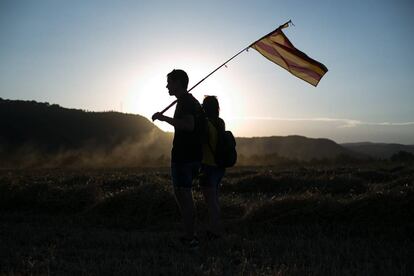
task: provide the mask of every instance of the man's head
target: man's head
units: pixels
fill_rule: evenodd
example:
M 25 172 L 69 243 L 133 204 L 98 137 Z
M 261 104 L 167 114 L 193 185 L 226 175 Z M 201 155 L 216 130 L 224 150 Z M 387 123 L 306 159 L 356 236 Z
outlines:
M 178 69 L 174 69 L 174 70 L 170 72 L 167 76 L 167 84 L 166 88 L 168 89 L 170 95 L 174 95 L 174 96 L 178 97 L 187 91 L 189 79 L 187 74 L 185 71 Z

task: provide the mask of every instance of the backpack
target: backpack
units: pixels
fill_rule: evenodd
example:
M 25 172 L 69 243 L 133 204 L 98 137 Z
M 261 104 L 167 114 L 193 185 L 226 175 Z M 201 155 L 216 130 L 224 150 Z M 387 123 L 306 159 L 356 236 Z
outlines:
M 218 167 L 228 168 L 233 166 L 236 164 L 237 160 L 236 141 L 231 131 L 227 130 L 219 130 L 216 126 L 218 136 L 215 154 L 215 162 Z M 209 142 L 210 150 L 211 146 Z

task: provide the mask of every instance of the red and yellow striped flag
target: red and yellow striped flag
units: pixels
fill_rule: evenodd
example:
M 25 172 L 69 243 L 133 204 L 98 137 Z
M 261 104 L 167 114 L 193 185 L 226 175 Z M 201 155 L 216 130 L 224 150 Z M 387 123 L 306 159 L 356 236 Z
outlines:
M 282 29 L 288 27 L 289 22 L 281 26 L 277 29 L 254 43 L 251 46 L 269 60 L 277 64 L 299 78 L 317 87 L 317 85 L 322 77 L 328 70 L 323 64 L 309 57 L 304 53 L 297 49 L 292 44 L 282 31 Z

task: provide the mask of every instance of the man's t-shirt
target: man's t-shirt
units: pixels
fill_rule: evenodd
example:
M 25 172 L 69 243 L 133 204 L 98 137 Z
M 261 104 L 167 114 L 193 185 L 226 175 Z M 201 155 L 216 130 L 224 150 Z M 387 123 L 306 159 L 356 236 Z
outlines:
M 175 129 L 172 152 L 172 162 L 188 162 L 201 161 L 202 157 L 202 151 L 201 142 L 200 136 L 195 129 L 192 131 L 187 131 Z M 201 106 L 197 100 L 189 93 L 186 93 L 178 99 L 176 109 L 174 114 L 174 118 L 180 119 L 188 115 L 192 115 L 194 119 L 195 126 L 197 118 L 202 111 Z

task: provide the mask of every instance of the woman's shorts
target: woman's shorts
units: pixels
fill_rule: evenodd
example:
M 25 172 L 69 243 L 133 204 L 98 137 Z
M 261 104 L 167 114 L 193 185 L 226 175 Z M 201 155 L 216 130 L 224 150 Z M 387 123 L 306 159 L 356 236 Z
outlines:
M 220 167 L 202 164 L 201 166 L 200 185 L 200 186 L 205 187 L 210 187 L 218 189 L 225 172 L 225 169 Z

